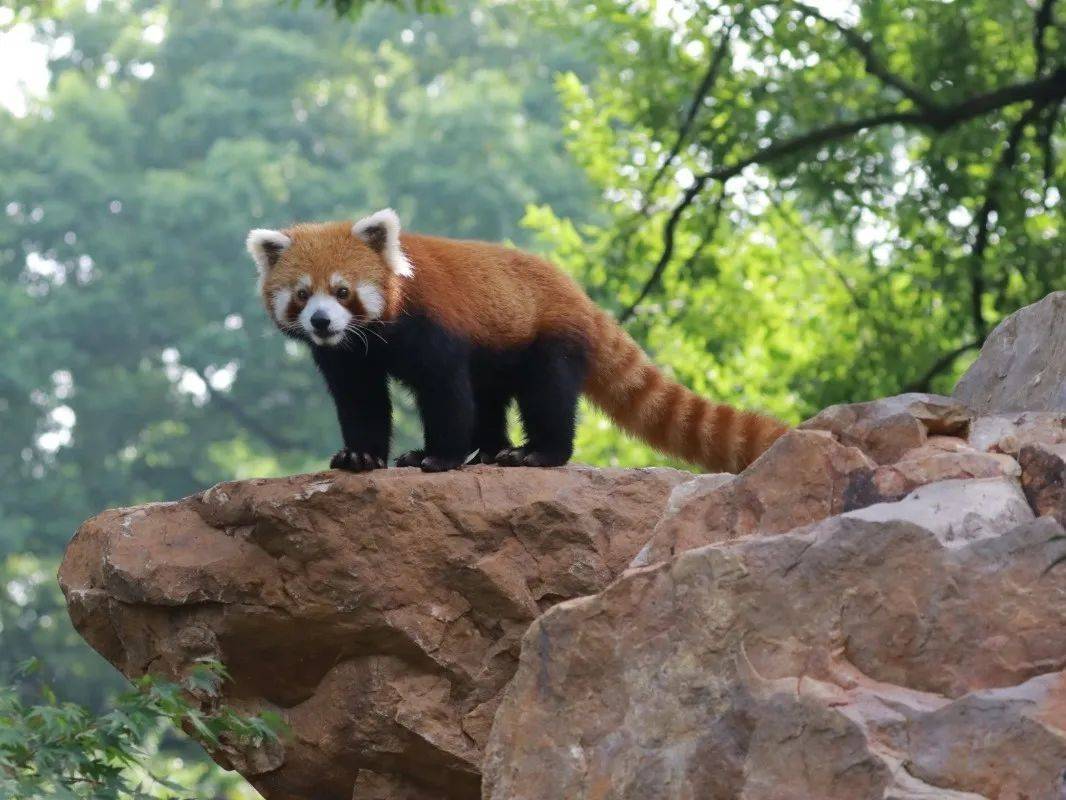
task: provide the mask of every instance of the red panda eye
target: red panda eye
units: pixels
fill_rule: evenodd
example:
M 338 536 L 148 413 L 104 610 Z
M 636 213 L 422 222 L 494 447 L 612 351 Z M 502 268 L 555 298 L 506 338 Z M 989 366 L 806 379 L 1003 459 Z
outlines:
M 300 288 L 296 293 L 297 298 L 302 301 L 308 300 L 309 296 L 309 292 L 305 289 Z
M 336 296 L 339 300 L 343 300 L 349 297 L 350 293 L 349 289 L 345 287 L 339 287 L 336 291 Z

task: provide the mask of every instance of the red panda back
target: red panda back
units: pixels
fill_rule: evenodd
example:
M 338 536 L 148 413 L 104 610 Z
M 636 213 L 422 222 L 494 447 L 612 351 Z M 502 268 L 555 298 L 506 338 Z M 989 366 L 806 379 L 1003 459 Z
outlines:
M 505 348 L 529 344 L 541 333 L 571 334 L 583 338 L 587 336 L 595 306 L 579 286 L 550 262 L 533 255 L 491 243 L 406 234 L 400 237 L 404 248 L 415 267 L 415 276 L 404 283 L 405 307 L 423 310 L 450 330 L 486 347 Z

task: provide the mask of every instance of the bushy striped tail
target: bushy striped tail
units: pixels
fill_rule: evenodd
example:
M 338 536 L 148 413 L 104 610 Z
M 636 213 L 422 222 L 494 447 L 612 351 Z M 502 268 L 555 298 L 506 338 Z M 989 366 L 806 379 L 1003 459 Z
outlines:
M 590 369 L 585 388 L 585 394 L 623 429 L 661 451 L 699 465 L 707 471 L 739 472 L 749 465 L 789 428 L 783 422 L 768 416 L 711 402 L 665 376 L 636 343 L 606 312 L 596 308 L 589 337 L 591 341 Z

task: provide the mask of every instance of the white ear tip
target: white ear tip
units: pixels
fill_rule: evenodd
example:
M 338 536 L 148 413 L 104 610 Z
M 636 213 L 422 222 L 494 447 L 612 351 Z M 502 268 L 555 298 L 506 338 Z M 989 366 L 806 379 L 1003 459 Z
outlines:
M 246 247 L 262 273 L 272 266 L 272 259 L 276 259 L 280 252 L 289 247 L 292 243 L 291 238 L 280 231 L 268 229 L 252 229 L 246 239 Z
M 380 252 L 393 273 L 401 277 L 411 277 L 414 273 L 414 268 L 401 247 L 400 238 L 401 226 L 399 216 L 393 208 L 384 208 L 355 222 L 352 227 L 352 234 L 368 242 L 376 250 L 380 248 Z M 380 243 L 381 229 L 384 229 L 384 242 Z
M 390 234 L 398 236 L 401 228 L 399 216 L 395 210 L 390 207 L 382 209 L 357 221 L 352 228 L 354 234 L 361 236 L 368 229 L 382 224 Z

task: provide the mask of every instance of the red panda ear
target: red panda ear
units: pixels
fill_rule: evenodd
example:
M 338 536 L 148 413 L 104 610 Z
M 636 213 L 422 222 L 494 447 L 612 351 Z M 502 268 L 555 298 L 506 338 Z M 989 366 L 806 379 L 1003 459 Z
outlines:
M 291 238 L 280 231 L 265 229 L 254 229 L 249 232 L 246 242 L 246 246 L 257 266 L 261 276 L 265 276 L 268 271 L 276 264 L 282 254 L 292 243 Z
M 381 255 L 393 273 L 401 277 L 411 277 L 414 273 L 414 268 L 403 251 L 400 240 L 400 219 L 393 209 L 386 208 L 359 220 L 352 226 L 352 233 Z

